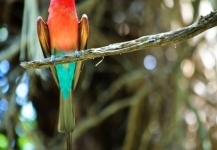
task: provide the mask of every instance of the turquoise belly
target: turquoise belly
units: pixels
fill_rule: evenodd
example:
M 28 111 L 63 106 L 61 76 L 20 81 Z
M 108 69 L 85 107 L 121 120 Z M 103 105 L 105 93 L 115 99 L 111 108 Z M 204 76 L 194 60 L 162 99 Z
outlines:
M 69 97 L 72 87 L 74 80 L 74 74 L 76 66 L 76 62 L 73 62 L 69 64 L 60 64 L 55 66 L 57 73 L 58 80 L 59 84 L 60 90 L 63 96 L 63 100 L 67 100 Z

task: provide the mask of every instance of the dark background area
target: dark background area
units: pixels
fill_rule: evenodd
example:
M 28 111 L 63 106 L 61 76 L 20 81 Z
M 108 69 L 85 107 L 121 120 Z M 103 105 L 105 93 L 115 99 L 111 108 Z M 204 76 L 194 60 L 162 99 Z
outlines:
M 217 96 L 216 59 L 217 55 L 216 28 L 213 28 L 187 41 L 164 47 L 146 49 L 136 52 L 107 57 L 97 66 L 95 66 L 102 58 L 86 61 L 76 90 L 73 94 L 75 102 L 76 126 L 73 136 L 73 150 L 161 150 L 182 150 L 202 150 L 217 149 Z M 57 125 L 59 102 L 59 92 L 48 69 L 25 69 L 20 66 L 20 62 L 43 59 L 42 53 L 36 33 L 36 21 L 38 16 L 42 16 L 46 21 L 48 13 L 49 0 L 0 0 L 0 149 L 45 150 L 55 150 L 66 149 L 65 135 L 57 132 Z M 206 15 L 217 8 L 216 0 L 197 0 L 193 1 L 175 0 L 76 0 L 79 19 L 85 13 L 89 16 L 90 34 L 88 44 L 88 48 L 105 46 L 114 43 L 128 41 L 144 36 L 173 30 L 190 25 L 202 15 Z

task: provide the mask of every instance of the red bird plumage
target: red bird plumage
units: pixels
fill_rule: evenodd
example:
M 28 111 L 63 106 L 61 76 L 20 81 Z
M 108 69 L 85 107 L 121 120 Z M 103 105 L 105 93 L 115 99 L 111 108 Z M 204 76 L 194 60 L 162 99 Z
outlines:
M 49 15 L 47 23 L 48 24 L 49 32 L 53 34 L 50 34 L 51 49 L 62 50 L 67 51 L 71 51 L 78 50 L 79 46 L 78 45 L 78 36 L 79 32 L 78 31 L 78 27 L 79 27 L 77 14 L 75 6 L 74 0 L 51 0 L 50 6 L 48 12 L 49 10 Z

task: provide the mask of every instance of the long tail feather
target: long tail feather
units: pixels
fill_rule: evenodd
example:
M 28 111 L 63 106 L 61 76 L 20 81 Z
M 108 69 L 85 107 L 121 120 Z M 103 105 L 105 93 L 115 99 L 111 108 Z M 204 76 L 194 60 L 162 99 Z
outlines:
M 75 119 L 73 105 L 72 95 L 70 92 L 70 95 L 68 99 L 64 100 L 63 101 L 63 97 L 61 93 L 60 96 L 60 105 L 59 116 L 58 131 L 61 132 L 73 132 L 75 125 Z

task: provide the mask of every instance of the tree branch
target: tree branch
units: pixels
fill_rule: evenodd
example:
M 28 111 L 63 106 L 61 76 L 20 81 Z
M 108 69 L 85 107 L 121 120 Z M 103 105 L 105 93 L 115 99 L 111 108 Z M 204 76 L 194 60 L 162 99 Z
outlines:
M 147 48 L 165 46 L 171 44 L 176 44 L 176 43 L 184 41 L 193 37 L 213 27 L 217 26 L 217 11 L 215 11 L 205 16 L 201 16 L 198 21 L 197 21 L 193 24 L 189 26 L 172 31 L 153 35 L 143 36 L 137 39 L 125 42 L 112 44 L 104 47 L 97 48 L 93 48 L 65 55 L 66 56 L 59 57 L 55 57 L 55 60 L 48 58 L 41 60 L 37 61 L 23 62 L 20 65 L 25 68 L 30 68 L 34 69 L 39 68 L 45 68 L 50 67 L 54 65 L 68 63 L 76 61 L 83 61 L 100 57 L 114 55 L 147 49 Z

